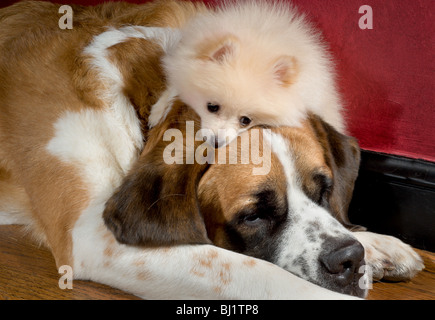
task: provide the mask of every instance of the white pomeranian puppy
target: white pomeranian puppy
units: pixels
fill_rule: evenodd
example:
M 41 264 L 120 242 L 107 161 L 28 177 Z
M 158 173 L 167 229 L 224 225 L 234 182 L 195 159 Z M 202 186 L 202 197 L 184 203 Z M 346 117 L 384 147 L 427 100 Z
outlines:
M 233 140 L 237 135 L 255 125 L 280 126 L 299 126 L 308 111 L 321 116 L 339 131 L 344 132 L 344 124 L 341 112 L 342 107 L 335 83 L 332 62 L 318 32 L 289 3 L 257 1 L 236 1 L 225 3 L 222 7 L 199 13 L 180 30 L 179 40 L 164 56 L 163 63 L 168 83 L 167 88 L 160 99 L 153 107 L 150 118 L 151 126 L 156 124 L 167 112 L 172 100 L 177 97 L 196 111 L 201 119 L 201 128 L 209 130 L 208 142 L 216 147 L 224 146 Z

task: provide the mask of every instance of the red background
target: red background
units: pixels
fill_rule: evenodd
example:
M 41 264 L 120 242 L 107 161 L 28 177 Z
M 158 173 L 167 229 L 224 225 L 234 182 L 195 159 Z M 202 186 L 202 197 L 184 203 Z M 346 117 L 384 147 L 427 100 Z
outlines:
M 311 21 L 322 30 L 334 55 L 337 68 L 340 88 L 346 105 L 349 133 L 357 138 L 363 149 L 427 160 L 435 162 L 435 96 L 434 92 L 435 64 L 435 0 L 294 0 L 300 11 L 306 13 Z M 357 24 L 362 15 L 358 11 L 361 5 L 370 5 L 373 10 L 373 30 L 361 30 Z M 56 2 L 66 4 L 70 3 L 95 5 L 103 0 L 61 0 Z M 2 1 L 1 6 L 6 6 L 14 1 Z M 146 1 L 128 0 L 137 3 Z M 207 1 L 214 3 L 219 1 Z

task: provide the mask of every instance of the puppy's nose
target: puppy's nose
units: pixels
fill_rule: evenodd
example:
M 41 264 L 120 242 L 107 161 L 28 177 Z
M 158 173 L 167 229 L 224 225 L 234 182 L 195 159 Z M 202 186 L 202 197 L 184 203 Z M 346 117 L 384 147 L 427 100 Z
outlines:
M 337 241 L 334 241 L 336 248 L 329 251 L 330 252 L 319 257 L 320 261 L 327 272 L 333 276 L 336 282 L 343 286 L 351 283 L 354 278 L 354 274 L 359 272 L 359 268 L 364 262 L 364 248 L 358 241 L 351 239 L 339 244 L 337 247 Z

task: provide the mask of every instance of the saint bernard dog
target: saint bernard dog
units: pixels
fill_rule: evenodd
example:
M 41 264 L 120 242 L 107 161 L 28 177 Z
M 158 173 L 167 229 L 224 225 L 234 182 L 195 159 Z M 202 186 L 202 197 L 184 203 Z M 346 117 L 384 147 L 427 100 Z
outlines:
M 239 160 L 226 164 L 210 161 L 188 161 L 204 142 L 195 138 L 193 148 L 187 148 L 188 123 L 193 123 L 194 132 L 200 128 L 200 119 L 189 107 L 175 97 L 169 112 L 152 128 L 147 124 L 150 113 L 167 86 L 161 59 L 174 40 L 174 32 L 193 17 L 211 8 L 189 2 L 163 1 L 139 5 L 123 3 L 108 3 L 93 7 L 73 6 L 73 29 L 59 29 L 59 5 L 37 1 L 17 3 L 0 11 L 0 224 L 24 224 L 37 240 L 50 249 L 58 266 L 71 265 L 75 279 L 88 279 L 109 285 L 148 299 L 352 299 L 366 296 L 370 272 L 375 279 L 409 279 L 423 268 L 421 258 L 407 245 L 393 237 L 371 233 L 348 222 L 347 211 L 359 165 L 359 148 L 356 140 L 340 133 L 316 114 L 309 113 L 297 127 L 251 128 L 232 142 L 244 141 L 251 147 L 256 136 L 260 154 L 269 155 L 270 167 L 265 174 L 252 174 L 259 163 Z M 184 152 L 172 163 L 165 161 L 163 155 L 169 148 L 171 157 L 178 149 Z M 167 138 L 166 132 L 181 132 L 183 139 Z M 241 155 L 243 148 L 237 145 L 235 153 Z M 218 150 L 231 150 L 231 144 Z

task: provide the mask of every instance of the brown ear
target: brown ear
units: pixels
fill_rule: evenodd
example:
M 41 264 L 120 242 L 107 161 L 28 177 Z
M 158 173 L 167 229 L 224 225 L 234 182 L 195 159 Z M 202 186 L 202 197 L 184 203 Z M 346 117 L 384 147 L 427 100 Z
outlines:
M 332 192 L 329 203 L 333 215 L 346 227 L 352 230 L 366 230 L 363 227 L 351 224 L 348 218 L 348 209 L 352 197 L 355 181 L 358 175 L 360 160 L 360 149 L 357 140 L 354 138 L 340 133 L 318 116 L 310 114 L 310 122 L 322 146 L 327 164 L 332 170 L 334 177 L 334 183 Z
M 185 122 L 182 117 L 186 115 L 186 106 L 178 107 L 174 106 L 168 117 L 169 121 L 153 129 L 152 136 L 148 141 L 145 149 L 140 158 L 125 178 L 122 184 L 107 202 L 103 217 L 106 225 L 113 233 L 120 243 L 135 245 L 158 246 L 181 244 L 199 244 L 210 243 L 197 201 L 197 186 L 202 175 L 207 169 L 209 165 L 189 164 L 166 164 L 163 158 L 163 152 L 169 143 L 178 143 L 163 140 L 163 134 L 166 129 L 178 127 L 182 131 L 184 136 Z

